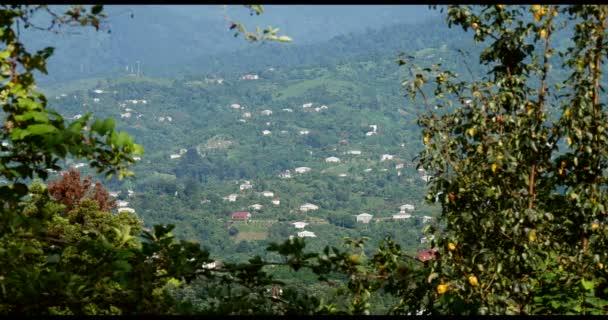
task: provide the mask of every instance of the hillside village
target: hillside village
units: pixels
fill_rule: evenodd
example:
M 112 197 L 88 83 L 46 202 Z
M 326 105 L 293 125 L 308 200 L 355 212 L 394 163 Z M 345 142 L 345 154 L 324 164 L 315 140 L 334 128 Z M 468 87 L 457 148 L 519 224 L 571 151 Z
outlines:
M 227 156 L 239 154 L 263 158 L 267 155 L 256 151 L 254 146 L 272 146 L 289 145 L 291 151 L 283 155 L 273 154 L 295 165 L 279 167 L 244 179 L 221 179 L 219 184 L 203 187 L 204 191 L 195 206 L 204 211 L 213 210 L 223 224 L 226 230 L 245 230 L 232 237 L 234 241 L 259 241 L 267 238 L 276 224 L 290 223 L 292 230 L 287 236 L 323 239 L 325 233 L 318 231 L 331 224 L 337 227 L 379 225 L 391 226 L 391 222 L 404 222 L 417 226 L 415 243 L 428 241 L 421 235 L 422 226 L 433 222 L 433 212 L 420 194 L 392 199 L 381 193 L 372 195 L 361 191 L 357 196 L 364 200 L 370 195 L 379 206 L 371 204 L 358 210 L 328 206 L 318 201 L 310 182 L 323 181 L 337 187 L 361 184 L 370 179 L 389 179 L 410 185 L 420 191 L 431 178 L 422 168 L 416 169 L 412 160 L 414 153 L 407 135 L 394 142 L 397 131 L 385 125 L 386 121 L 365 121 L 349 130 L 347 135 L 336 136 L 332 133 L 336 128 L 324 127 L 322 118 L 350 111 L 345 103 L 308 99 L 299 99 L 295 96 L 285 101 L 250 101 L 243 99 L 218 100 L 216 104 L 206 112 L 193 118 L 173 107 L 164 107 L 172 100 L 158 88 L 139 95 L 129 94 L 122 85 L 109 82 L 104 86 L 77 92 L 57 94 L 55 99 L 59 104 L 69 100 L 79 113 L 73 113 L 72 120 L 78 120 L 89 111 L 116 118 L 118 127 L 130 131 L 137 139 L 144 139 L 146 154 L 137 159 L 136 172 L 149 176 L 175 177 L 174 173 L 184 168 L 185 162 L 198 161 L 221 155 Z M 203 88 L 214 91 L 229 86 L 271 85 L 274 81 L 257 75 L 244 75 L 236 78 L 222 77 L 220 81 L 188 81 L 186 88 Z M 145 200 L 133 195 L 138 183 L 130 183 L 128 199 L 116 191 L 111 192 L 118 199 L 117 210 L 141 213 L 146 206 Z M 211 117 L 218 121 L 212 125 L 214 134 L 202 139 L 183 131 L 183 127 L 198 121 L 211 124 Z M 294 198 L 284 189 L 287 185 L 297 185 L 310 190 Z M 179 188 L 164 194 L 177 199 L 189 189 Z M 88 172 L 84 162 L 70 162 L 71 167 Z M 128 87 L 145 86 L 147 82 L 126 83 Z M 184 138 L 165 140 L 177 134 Z M 142 135 L 137 132 L 156 132 Z M 241 150 L 246 144 L 249 151 Z M 192 160 L 191 152 L 197 156 Z M 234 133 L 239 132 L 242 140 Z M 390 146 L 386 141 L 394 141 Z

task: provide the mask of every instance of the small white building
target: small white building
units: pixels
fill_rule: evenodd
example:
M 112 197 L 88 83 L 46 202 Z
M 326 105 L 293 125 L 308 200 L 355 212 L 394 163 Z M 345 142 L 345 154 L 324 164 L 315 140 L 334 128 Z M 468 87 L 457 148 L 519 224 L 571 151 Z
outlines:
M 244 183 L 239 186 L 240 191 L 242 191 L 247 190 L 252 188 L 252 185 L 249 183 Z
M 422 222 L 425 223 L 429 223 L 431 222 L 433 218 L 430 216 L 423 216 L 422 218 Z
M 123 113 L 120 115 L 122 119 L 123 118 L 129 118 L 131 117 L 131 113 L 129 112 L 125 113 Z
M 306 222 L 294 222 L 292 223 L 296 229 L 302 229 L 306 227 L 306 226 L 310 224 Z
M 329 157 L 325 159 L 325 162 L 330 163 L 339 163 L 340 161 L 340 159 L 334 156 L 330 157 Z
M 372 170 L 372 168 L 371 168 L 364 169 L 364 172 L 371 172 Z
M 118 208 L 118 211 L 119 213 L 124 212 L 135 213 L 135 210 L 131 208 L 125 207 L 121 207 L 123 208 Z
M 296 169 L 295 167 L 295 172 L 300 174 L 307 173 L 311 171 L 311 168 L 307 167 L 297 167 Z
M 317 237 L 314 232 L 306 231 L 301 231 L 303 232 L 298 232 L 298 237 L 303 238 L 307 237 L 311 237 L 312 238 Z
M 97 94 L 101 94 L 105 92 L 104 91 L 99 89 L 94 90 L 92 91 Z
M 313 104 L 314 103 L 306 103 L 302 105 L 302 108 L 307 109 L 307 108 L 311 108 Z
M 250 112 L 246 112 L 242 115 L 243 117 L 244 118 L 251 118 L 251 114 Z
M 271 201 L 273 205 L 280 205 L 280 200 L 278 199 L 274 199 Z
M 395 215 L 394 215 L 391 217 L 395 220 L 401 220 L 410 219 L 412 216 L 410 214 L 400 213 Z
M 261 210 L 263 207 L 263 205 L 259 204 L 255 204 L 251 205 L 248 207 L 254 210 Z
M 290 170 L 285 170 L 287 171 L 282 172 L 279 174 L 279 178 L 286 179 L 288 179 L 292 177 Z
M 387 154 L 383 154 L 381 157 L 380 161 L 394 160 L 392 159 L 394 159 L 394 155 Z
M 107 193 L 110 194 L 108 195 L 115 198 L 119 196 L 117 195 L 120 193 L 111 191 Z
M 130 197 L 134 197 L 135 193 L 133 190 L 129 189 L 127 191 L 127 196 Z
M 130 202 L 126 201 L 125 201 L 120 200 L 116 201 L 116 206 L 119 207 L 127 207 L 129 203 Z
M 347 152 L 348 154 L 355 155 L 361 155 L 362 152 L 359 150 L 351 150 Z
M 306 203 L 306 204 L 301 205 L 299 209 L 301 210 L 299 211 L 305 212 L 318 210 L 319 208 L 318 206 L 310 203 Z
M 289 108 L 283 108 L 285 109 L 281 109 L 286 112 L 291 112 L 289 113 L 293 112 L 293 109 Z
M 262 196 L 271 198 L 274 197 L 274 193 L 270 191 L 263 191 L 262 194 Z
M 337 176 L 342 177 L 346 177 L 349 175 L 345 173 L 342 173 Z
M 77 163 L 73 165 L 74 170 L 75 169 L 78 169 L 86 166 L 88 164 L 84 163 Z
M 409 211 L 413 211 L 415 210 L 415 206 L 411 204 L 405 204 L 401 206 L 400 205 L 400 210 L 405 211 L 405 210 Z
M 272 132 L 268 130 L 263 130 L 262 133 L 264 133 L 262 134 L 266 136 L 271 134 Z
M 307 135 L 309 134 L 309 130 L 300 130 L 299 133 L 301 135 Z
M 238 197 L 238 195 L 236 194 L 231 194 L 227 196 L 222 199 L 229 201 L 230 202 L 236 202 L 236 201 Z
M 265 109 L 267 110 L 263 110 L 262 113 L 261 111 L 262 115 L 268 116 L 272 115 L 273 112 L 271 110 Z
M 397 165 L 396 163 L 395 169 L 400 170 L 398 169 L 403 169 L 404 167 L 404 163 L 398 163 Z
M 140 161 L 141 159 L 141 157 L 139 156 L 135 156 L 132 158 L 136 161 Z
M 177 159 L 181 158 L 181 154 L 171 154 L 170 157 L 170 159 Z
M 362 213 L 358 215 L 356 215 L 356 221 L 359 222 L 367 224 L 370 222 L 373 216 L 373 215 L 366 213 Z
M 236 109 L 240 109 L 241 107 L 241 105 L 239 104 L 234 103 L 236 104 L 231 104 L 231 108 Z

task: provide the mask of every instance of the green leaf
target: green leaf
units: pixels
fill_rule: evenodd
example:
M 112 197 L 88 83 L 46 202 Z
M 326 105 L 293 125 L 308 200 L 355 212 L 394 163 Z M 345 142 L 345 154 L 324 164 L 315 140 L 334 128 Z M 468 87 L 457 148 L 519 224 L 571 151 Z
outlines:
M 97 4 L 99 5 L 94 5 L 91 9 L 91 13 L 94 15 L 100 14 L 103 9 L 103 5 Z

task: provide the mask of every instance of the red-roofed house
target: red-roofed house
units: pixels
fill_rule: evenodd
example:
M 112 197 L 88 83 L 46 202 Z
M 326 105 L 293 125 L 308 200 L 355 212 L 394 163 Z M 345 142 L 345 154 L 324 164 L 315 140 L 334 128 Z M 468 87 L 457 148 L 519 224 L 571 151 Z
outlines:
M 248 212 L 234 212 L 231 216 L 232 219 L 235 220 L 247 220 L 251 218 L 251 214 Z
M 431 249 L 427 249 L 419 251 L 416 256 L 420 261 L 425 262 L 430 260 L 434 260 L 436 257 L 436 253 L 438 252 L 438 248 L 435 248 Z

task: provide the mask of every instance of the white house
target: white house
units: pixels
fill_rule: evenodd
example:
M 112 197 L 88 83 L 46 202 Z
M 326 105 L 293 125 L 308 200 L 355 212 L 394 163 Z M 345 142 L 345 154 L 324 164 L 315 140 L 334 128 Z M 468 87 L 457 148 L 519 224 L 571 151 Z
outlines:
M 401 206 L 400 205 L 400 210 L 404 211 L 405 210 L 409 211 L 413 211 L 415 210 L 415 206 L 411 204 L 405 204 Z
M 337 176 L 342 177 L 346 177 L 349 175 L 345 173 L 342 173 Z
M 398 163 L 400 164 L 396 164 L 395 169 L 400 170 L 398 169 L 403 169 L 404 167 L 404 163 Z
M 348 154 L 355 155 L 361 155 L 361 151 L 359 150 L 351 150 L 347 152 Z
M 171 154 L 170 157 L 170 159 L 177 159 L 181 158 L 181 155 L 179 154 Z
M 246 112 L 243 114 L 243 118 L 251 118 L 251 114 L 250 112 Z
M 297 167 L 296 169 L 295 167 L 295 172 L 300 174 L 307 173 L 311 171 L 311 168 L 307 167 Z
M 264 115 L 268 116 L 272 115 L 273 112 L 271 110 L 265 109 L 267 110 L 264 110 L 261 112 L 263 116 Z
M 136 194 L 135 193 L 133 190 L 129 189 L 127 191 L 127 195 L 128 197 L 132 197 Z
M 92 91 L 97 94 L 101 94 L 105 91 L 98 89 Z
M 412 216 L 409 214 L 404 214 L 400 213 L 395 215 L 394 215 L 391 217 L 395 220 L 399 220 L 410 219 Z
M 274 193 L 270 191 L 263 191 L 262 194 L 262 196 L 267 197 L 274 197 Z
M 306 103 L 302 105 L 302 109 L 303 107 L 304 109 L 312 107 L 313 103 Z
M 298 232 L 298 237 L 302 238 L 307 237 L 313 237 L 311 238 L 317 237 L 314 232 L 306 231 L 301 231 L 303 232 Z
M 292 223 L 296 229 L 302 229 L 306 226 L 310 224 L 309 223 L 303 222 L 294 222 Z
M 387 154 L 383 154 L 381 157 L 380 161 L 394 160 L 392 159 L 394 159 L 394 155 Z
M 239 104 L 234 103 L 236 104 L 231 104 L 231 108 L 236 109 L 240 109 L 241 107 L 241 105 Z
M 141 159 L 141 157 L 139 156 L 135 156 L 132 158 L 136 161 L 140 161 Z
M 432 217 L 430 216 L 423 216 L 422 218 L 422 222 L 425 223 L 430 223 L 432 221 Z
M 306 204 L 300 206 L 300 211 L 305 212 L 317 210 L 320 208 L 318 206 L 310 203 L 306 203 Z
M 116 206 L 119 207 L 127 207 L 129 203 L 130 202 L 126 201 L 125 201 L 120 200 L 116 201 Z
M 271 133 L 272 132 L 268 130 L 264 130 L 262 131 L 263 135 L 267 136 L 265 135 L 270 135 Z
M 87 166 L 86 165 L 86 163 L 77 163 L 72 167 L 76 169 L 83 167 Z
M 358 215 L 356 215 L 356 221 L 359 222 L 364 223 L 366 224 L 370 222 L 373 216 L 373 215 L 366 213 L 362 213 Z
M 251 205 L 248 207 L 254 210 L 261 210 L 263 207 L 263 205 L 259 204 L 255 204 Z
M 299 133 L 301 135 L 307 135 L 309 134 L 309 130 L 300 130 Z
M 332 156 L 333 157 L 329 157 L 325 159 L 325 162 L 330 163 L 339 163 L 340 161 L 340 159 L 336 157 Z
M 248 183 L 244 183 L 246 184 L 241 184 L 239 187 L 239 188 L 241 191 L 251 189 L 252 187 L 252 185 Z
M 124 212 L 135 213 L 135 210 L 131 208 L 125 207 L 121 207 L 123 208 L 118 208 L 118 212 L 121 213 L 119 212 Z
M 129 112 L 125 113 L 123 113 L 120 115 L 122 119 L 123 118 L 129 118 L 131 117 L 131 113 Z
M 284 110 L 282 111 L 289 112 L 293 112 L 293 109 L 289 108 L 285 108 L 281 110 Z
M 274 205 L 280 205 L 280 200 L 278 199 L 273 199 L 272 202 Z
M 286 171 L 280 173 L 279 176 L 280 178 L 284 179 L 288 179 L 292 177 L 290 170 L 286 170 Z
M 114 198 L 118 197 L 118 192 L 115 192 L 112 191 L 108 192 L 109 196 L 114 197 Z
M 228 201 L 231 202 L 235 202 L 237 199 L 238 195 L 236 194 L 232 194 L 228 195 L 229 196 L 223 198 L 223 199 Z

